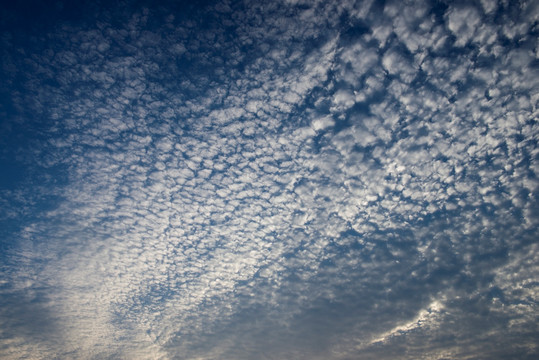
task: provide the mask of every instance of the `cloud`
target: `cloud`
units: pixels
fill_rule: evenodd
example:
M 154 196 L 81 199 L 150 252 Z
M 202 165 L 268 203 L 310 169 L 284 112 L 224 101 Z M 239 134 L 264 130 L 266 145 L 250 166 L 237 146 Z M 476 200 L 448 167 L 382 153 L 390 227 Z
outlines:
M 40 41 L 27 43 L 25 33 L 3 37 L 10 56 L 2 64 L 2 74 L 19 69 L 9 82 L 1 110 L 6 115 L 8 132 L 26 145 L 14 149 L 15 161 L 39 176 L 0 192 L 2 223 L 18 223 L 5 232 L 1 289 L 0 354 L 6 358 L 41 356 L 63 358 L 295 358 L 323 359 L 376 358 L 506 357 L 532 358 L 536 354 L 535 295 L 537 215 L 535 146 L 537 141 L 533 21 L 515 16 L 525 10 L 508 4 L 510 25 L 501 25 L 494 15 L 499 5 L 481 2 L 481 7 L 441 7 L 428 1 L 418 4 L 333 2 L 269 4 L 231 3 L 186 8 L 172 18 L 173 4 L 147 8 L 97 8 L 84 22 L 64 22 L 42 34 L 30 34 Z M 9 136 L 2 135 L 2 143 L 13 147 Z M 47 122 L 32 121 L 36 113 Z M 519 39 L 518 49 L 507 39 Z

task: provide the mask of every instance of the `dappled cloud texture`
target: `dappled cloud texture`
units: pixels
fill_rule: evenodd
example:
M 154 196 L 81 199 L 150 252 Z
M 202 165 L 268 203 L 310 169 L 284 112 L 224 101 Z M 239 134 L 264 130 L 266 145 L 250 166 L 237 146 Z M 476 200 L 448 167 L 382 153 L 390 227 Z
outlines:
M 9 359 L 535 359 L 539 355 L 537 298 L 539 218 L 538 189 L 538 2 L 481 0 L 464 2 L 439 1 L 209 1 L 197 6 L 173 2 L 124 2 L 119 5 L 90 4 L 43 6 L 27 14 L 22 7 L 7 7 L 2 18 L 0 104 L 2 163 L 8 171 L 0 189 L 1 250 L 0 255 L 0 358 Z

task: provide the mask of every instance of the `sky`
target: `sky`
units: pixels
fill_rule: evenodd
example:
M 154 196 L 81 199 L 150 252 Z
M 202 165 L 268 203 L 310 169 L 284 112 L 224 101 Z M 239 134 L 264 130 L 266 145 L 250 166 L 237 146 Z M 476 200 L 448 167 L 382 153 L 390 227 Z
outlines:
M 539 355 L 539 149 L 539 2 L 531 0 L 425 1 L 282 0 L 268 1 L 70 1 L 42 1 L 1 2 L 0 21 L 0 359 L 326 359 L 537 359 Z

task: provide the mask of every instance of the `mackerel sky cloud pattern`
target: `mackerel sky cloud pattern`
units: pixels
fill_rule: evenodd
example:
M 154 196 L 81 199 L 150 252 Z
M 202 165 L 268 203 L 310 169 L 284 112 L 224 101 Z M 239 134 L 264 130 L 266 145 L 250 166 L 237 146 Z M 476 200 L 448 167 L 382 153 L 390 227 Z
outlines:
M 538 355 L 539 208 L 538 197 L 539 4 L 535 1 L 261 1 L 151 2 L 126 0 L 114 6 L 99 2 L 2 5 L 0 48 L 0 167 L 0 358 L 12 359 L 535 359 Z

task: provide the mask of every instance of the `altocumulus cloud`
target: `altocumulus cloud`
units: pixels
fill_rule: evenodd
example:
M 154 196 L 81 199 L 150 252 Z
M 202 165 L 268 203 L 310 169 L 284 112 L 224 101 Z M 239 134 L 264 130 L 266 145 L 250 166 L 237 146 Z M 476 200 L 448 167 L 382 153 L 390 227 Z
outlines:
M 88 3 L 4 7 L 1 17 L 1 162 L 4 174 L 1 185 L 0 357 L 7 359 L 474 359 L 537 358 L 537 296 L 539 219 L 538 188 L 538 2 L 481 0 L 467 2 L 435 1 L 209 1 L 197 6 L 174 2 L 151 3 L 128 1 L 116 6 Z

